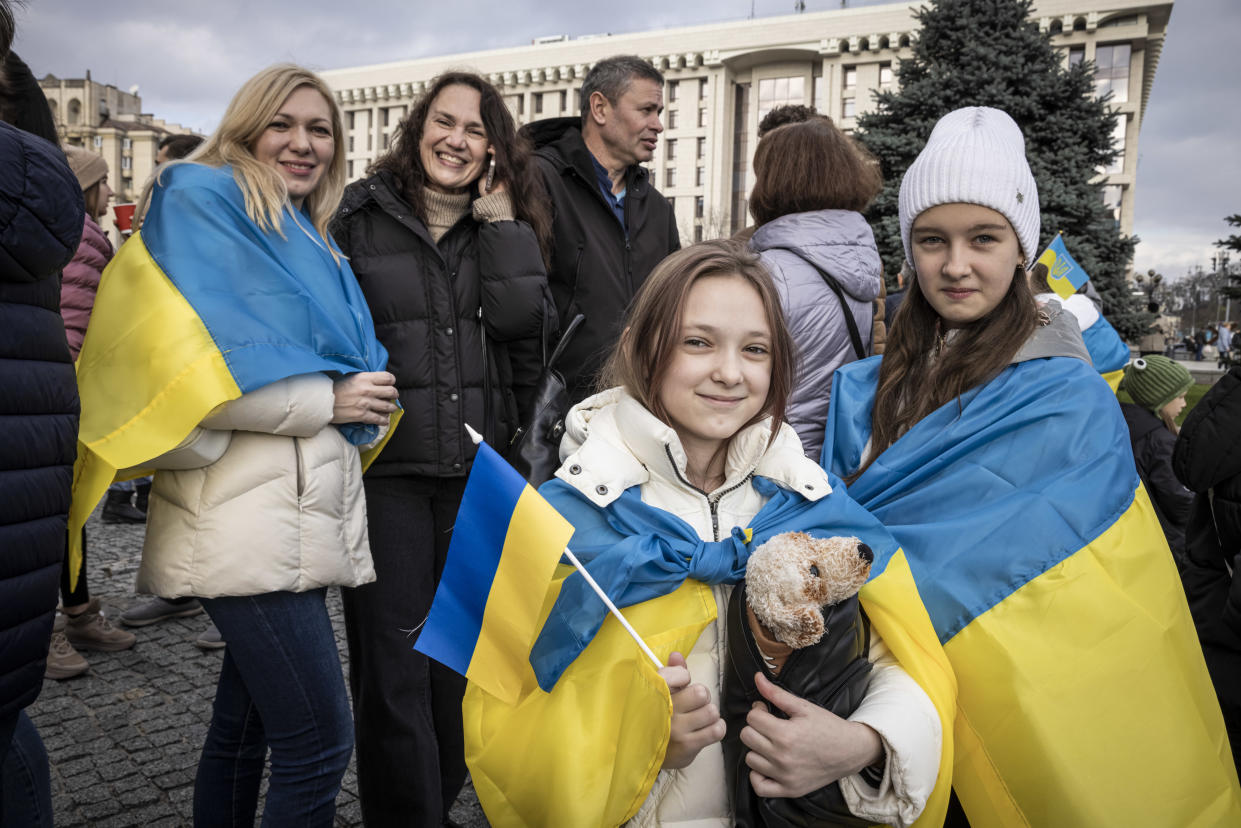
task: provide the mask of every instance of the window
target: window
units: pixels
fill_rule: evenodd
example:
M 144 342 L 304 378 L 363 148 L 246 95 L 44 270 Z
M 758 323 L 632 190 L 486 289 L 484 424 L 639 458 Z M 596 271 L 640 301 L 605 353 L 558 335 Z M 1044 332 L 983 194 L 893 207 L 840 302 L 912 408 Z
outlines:
M 1110 91 L 1113 95 L 1112 102 L 1128 102 L 1129 70 L 1131 48 L 1128 43 L 1108 46 L 1099 46 L 1096 50 L 1096 74 L 1095 79 L 1096 95 L 1101 97 Z
M 705 158 L 706 144 L 706 137 L 699 137 L 697 140 L 696 156 L 699 161 Z
M 678 114 L 676 110 L 666 110 L 667 128 L 671 130 L 677 128 L 678 124 Z
M 847 118 L 853 118 L 855 115 L 855 98 L 847 98 L 843 100 L 842 117 Z
M 354 176 L 354 161 L 350 160 L 351 161 L 347 161 L 347 177 L 351 180 Z
M 704 167 L 699 166 L 696 169 L 695 185 L 699 187 L 703 187 L 705 180 L 705 171 Z
M 1112 213 L 1113 220 L 1119 224 L 1124 187 L 1120 185 L 1106 185 L 1103 189 L 1102 195 L 1104 204 Z
M 383 136 L 382 147 L 384 150 L 388 149 L 390 145 L 390 133 L 385 132 Z
M 707 110 L 705 107 L 699 109 L 698 118 L 698 127 L 707 127 Z
M 881 87 L 890 87 L 893 83 L 894 77 L 891 63 L 885 63 L 880 65 L 879 72 L 879 82 Z
M 694 229 L 694 239 L 695 243 L 703 241 L 703 228 L 701 224 L 697 224 Z
M 764 117 L 770 110 L 782 105 L 803 104 L 805 96 L 805 79 L 799 76 L 795 77 L 773 78 L 759 80 L 759 118 Z
M 93 137 L 93 146 L 96 148 L 101 148 L 103 144 L 103 140 L 102 136 L 97 135 Z
M 121 161 L 121 170 L 130 170 L 132 165 L 132 160 L 130 156 L 122 156 Z
M 670 189 L 676 186 L 676 168 L 670 168 L 666 170 L 665 183 L 666 188 Z
M 1085 47 L 1071 47 L 1068 51 L 1068 66 L 1071 68 L 1084 62 L 1085 56 Z
M 348 136 L 347 148 L 349 152 L 353 152 L 355 148 L 355 137 L 352 135 Z
M 843 74 L 844 84 L 844 88 L 847 90 L 855 88 L 857 83 L 857 71 L 856 67 L 846 67 Z
M 699 100 L 706 100 L 708 88 L 708 78 L 700 78 L 699 83 L 698 96 Z
M 533 109 L 535 114 L 541 114 L 543 111 L 543 97 L 542 93 L 535 93 L 532 95 L 533 101 Z
M 559 92 L 560 98 L 560 110 L 562 114 L 568 111 L 568 94 L 566 89 Z
M 700 196 L 695 198 L 695 218 L 702 218 L 705 211 L 705 204 L 704 197 Z
M 367 137 L 367 151 L 373 150 L 373 137 L 374 137 L 372 133 L 368 132 Z
M 387 107 L 382 110 L 382 124 L 385 128 L 389 125 L 390 115 L 390 111 Z
M 674 160 L 676 156 L 676 146 L 677 142 L 676 139 L 668 139 L 665 141 L 666 147 L 666 156 L 667 160 Z
M 132 145 L 130 140 L 127 136 L 126 138 L 122 139 L 122 150 L 130 150 Z
M 1127 119 L 1124 115 L 1118 115 L 1112 137 L 1112 146 L 1118 153 L 1117 157 L 1108 165 L 1100 170 L 1102 173 L 1109 174 L 1123 173 L 1125 160 L 1124 156 L 1126 143 Z
M 674 102 L 678 100 L 679 88 L 679 82 L 674 80 L 668 82 L 668 102 Z
M 350 111 L 346 113 L 347 126 L 350 130 L 354 129 L 355 123 L 355 111 Z

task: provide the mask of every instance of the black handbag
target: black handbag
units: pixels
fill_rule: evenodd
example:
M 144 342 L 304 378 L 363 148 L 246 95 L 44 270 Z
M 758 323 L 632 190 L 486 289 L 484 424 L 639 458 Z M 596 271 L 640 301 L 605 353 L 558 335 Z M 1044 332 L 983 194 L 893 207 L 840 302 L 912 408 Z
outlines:
M 565 330 L 550 357 L 546 356 L 546 338 L 544 338 L 544 354 L 543 367 L 535 392 L 530 419 L 517 428 L 505 457 L 531 485 L 536 487 L 551 478 L 560 464 L 559 445 L 565 430 L 565 419 L 570 407 L 570 398 L 564 377 L 555 367 L 576 330 L 585 319 L 584 314 L 577 314 Z

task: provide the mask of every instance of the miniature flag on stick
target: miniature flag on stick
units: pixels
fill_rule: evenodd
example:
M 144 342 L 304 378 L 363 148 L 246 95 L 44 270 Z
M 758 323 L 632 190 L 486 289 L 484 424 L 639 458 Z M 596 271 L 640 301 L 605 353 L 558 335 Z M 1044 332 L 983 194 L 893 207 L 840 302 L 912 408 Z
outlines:
M 1073 258 L 1065 248 L 1060 232 L 1059 232 L 1036 262 L 1046 266 L 1048 270 L 1047 282 L 1054 292 L 1063 299 L 1070 297 L 1089 280 L 1089 276 Z
M 446 563 L 426 624 L 414 648 L 461 674 L 491 694 L 510 704 L 518 699 L 539 620 L 538 615 L 555 570 L 574 528 L 484 441 L 478 448 L 455 524 Z
M 432 606 L 415 649 L 446 665 L 507 704 L 515 704 L 520 695 L 544 599 L 562 554 L 583 574 L 587 582 L 658 669 L 663 665 L 566 546 L 575 529 L 468 425 L 466 429 L 479 447 L 456 519 L 445 567 Z

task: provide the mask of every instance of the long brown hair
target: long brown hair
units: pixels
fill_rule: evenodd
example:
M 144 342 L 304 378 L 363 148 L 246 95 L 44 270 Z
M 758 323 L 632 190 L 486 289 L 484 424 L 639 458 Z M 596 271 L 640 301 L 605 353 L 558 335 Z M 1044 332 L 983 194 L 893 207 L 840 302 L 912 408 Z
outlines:
M 787 327 L 777 290 L 770 274 L 757 256 L 740 243 L 725 238 L 698 243 L 669 255 L 649 275 L 635 298 L 622 335 L 601 373 L 598 390 L 622 386 L 658 418 L 667 423 L 670 417 L 659 400 L 659 390 L 674 356 L 688 294 L 697 280 L 714 275 L 740 278 L 755 288 L 761 299 L 771 336 L 771 378 L 767 397 L 754 422 L 769 414 L 772 418 L 772 440 L 783 423 L 794 376 L 796 347 Z
M 756 181 L 749 202 L 750 213 L 760 226 L 784 215 L 828 209 L 863 211 L 882 189 L 882 177 L 878 162 L 871 154 L 838 129 L 827 116 L 812 116 L 806 121 L 786 124 L 771 131 L 760 140 L 754 158 Z
M 478 74 L 462 71 L 450 71 L 436 77 L 430 87 L 398 125 L 391 148 L 371 165 L 369 173 L 388 171 L 395 177 L 402 194 L 415 216 L 425 223 L 426 215 L 423 191 L 429 179 L 423 167 L 419 148 L 430 107 L 440 92 L 451 85 L 463 85 L 480 93 L 480 113 L 487 139 L 494 151 L 497 178 L 506 182 L 515 218 L 530 225 L 538 240 L 545 263 L 550 262 L 551 238 L 551 218 L 541 178 L 535 170 L 529 141 L 518 135 L 514 120 L 498 90 Z
M 901 306 L 893 319 L 880 368 L 872 418 L 871 448 L 863 465 L 846 480 L 850 483 L 862 474 L 874 459 L 919 421 L 938 408 L 1000 374 L 1037 326 L 1037 306 L 1024 270 L 1018 264 L 1006 295 L 990 313 L 958 329 L 950 345 L 944 348 L 942 320 L 921 291 L 918 278 L 911 279 Z

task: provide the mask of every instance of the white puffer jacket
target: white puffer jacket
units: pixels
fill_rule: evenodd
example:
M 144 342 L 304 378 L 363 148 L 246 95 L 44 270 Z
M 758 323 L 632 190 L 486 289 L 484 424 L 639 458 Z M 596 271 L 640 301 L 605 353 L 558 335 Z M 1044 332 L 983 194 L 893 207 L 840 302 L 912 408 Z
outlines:
M 219 432 L 227 432 L 227 447 L 217 460 L 199 468 L 157 471 L 151 490 L 145 543 L 136 589 L 165 597 L 193 596 L 206 597 L 252 595 L 278 591 L 300 592 L 332 585 L 355 586 L 375 580 L 369 547 L 359 451 L 330 423 L 333 413 L 332 379 L 321 373 L 293 377 L 270 384 L 214 409 L 201 425 L 207 442 L 224 441 Z
M 590 397 L 570 410 L 560 451 L 563 462 L 556 475 L 602 508 L 636 484 L 644 502 L 675 514 L 694 527 L 704 541 L 719 540 L 735 526 L 745 526 L 767 501 L 749 483 L 756 474 L 817 500 L 832 491 L 822 468 L 805 457 L 795 431 L 786 423 L 769 449 L 770 420 L 751 426 L 733 438 L 727 454 L 725 483 L 706 495 L 685 483 L 687 459 L 676 432 L 618 387 Z M 889 757 L 880 790 L 873 789 L 857 775 L 840 780 L 844 798 L 855 815 L 899 827 L 914 823 L 933 788 L 939 765 L 942 735 L 936 710 L 923 690 L 902 669 L 872 629 L 870 658 L 874 665 L 867 694 L 850 719 L 868 724 L 880 734 Z M 705 748 L 686 769 L 661 771 L 647 801 L 630 824 L 702 828 L 733 824 L 721 745 Z M 714 586 L 718 615 L 685 657 L 693 681 L 704 684 L 718 707 L 726 661 L 725 636 L 729 586 Z

